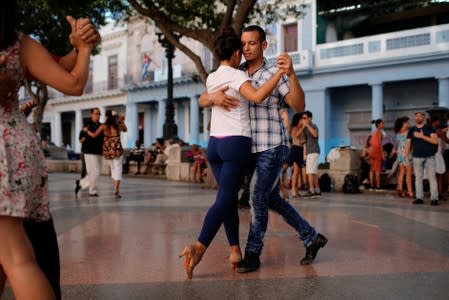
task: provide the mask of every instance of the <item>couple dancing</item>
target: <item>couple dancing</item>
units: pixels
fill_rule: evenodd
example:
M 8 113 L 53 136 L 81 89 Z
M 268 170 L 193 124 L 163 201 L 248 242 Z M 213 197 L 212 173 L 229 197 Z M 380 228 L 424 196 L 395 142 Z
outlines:
M 312 263 L 319 249 L 326 245 L 327 239 L 316 231 L 290 204 L 280 197 L 278 181 L 283 159 L 288 153 L 288 137 L 282 124 L 279 112 L 280 106 L 284 101 L 297 111 L 304 111 L 304 94 L 294 73 L 291 58 L 286 54 L 281 54 L 278 58 L 278 66 L 269 66 L 263 55 L 267 44 L 264 30 L 258 26 L 249 26 L 244 29 L 240 39 L 232 29 L 225 30 L 215 43 L 215 52 L 220 61 L 219 69 L 209 75 L 206 84 L 208 91 L 199 98 L 200 105 L 204 107 L 212 106 L 210 137 L 207 153 L 207 157 L 219 186 L 215 202 L 207 213 L 197 241 L 185 248 L 181 255 L 185 257 L 183 265 L 188 277 L 192 278 L 194 269 L 199 262 L 223 223 L 230 247 L 230 261 L 234 269 L 241 273 L 256 271 L 260 266 L 260 256 L 263 246 L 263 239 L 267 228 L 269 207 L 280 214 L 298 233 L 306 248 L 306 254 L 300 263 L 304 265 Z M 242 260 L 239 239 L 238 193 L 246 171 L 255 172 L 253 180 L 256 184 L 251 202 L 251 221 L 244 259 Z M 247 61 L 238 69 L 243 54 Z

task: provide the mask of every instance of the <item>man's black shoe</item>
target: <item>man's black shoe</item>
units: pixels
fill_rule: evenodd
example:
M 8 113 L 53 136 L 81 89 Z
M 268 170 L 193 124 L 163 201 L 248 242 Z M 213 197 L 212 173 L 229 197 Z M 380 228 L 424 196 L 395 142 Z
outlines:
M 431 201 L 430 205 L 434 206 L 438 206 L 439 204 L 438 200 L 431 200 Z
M 319 233 L 317 237 L 313 243 L 311 245 L 306 248 L 306 252 L 305 256 L 300 262 L 301 265 L 307 265 L 311 264 L 314 260 L 320 248 L 322 248 L 327 244 L 328 240 L 326 237 Z
M 415 199 L 413 202 L 413 204 L 422 204 L 425 202 L 421 199 Z
M 244 273 L 256 271 L 260 267 L 260 263 L 259 254 L 252 253 L 248 252 L 245 252 L 245 256 L 243 260 L 239 262 L 236 269 L 238 273 Z
M 76 180 L 75 193 L 77 195 L 81 188 L 80 184 L 80 180 Z

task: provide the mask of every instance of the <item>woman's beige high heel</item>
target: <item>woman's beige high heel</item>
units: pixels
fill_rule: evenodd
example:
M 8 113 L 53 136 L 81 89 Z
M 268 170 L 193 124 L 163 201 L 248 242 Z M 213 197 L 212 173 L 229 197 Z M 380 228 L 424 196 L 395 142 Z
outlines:
M 183 251 L 179 256 L 180 257 L 184 257 L 184 259 L 183 266 L 189 279 L 192 279 L 193 275 L 193 271 L 194 269 L 198 264 L 201 260 L 206 250 L 206 246 L 198 242 L 196 243 L 185 247 Z
M 242 257 L 240 247 L 238 246 L 231 246 L 230 249 L 230 253 L 229 260 L 232 266 L 233 271 L 235 271 L 236 268 L 238 263 L 242 261 Z

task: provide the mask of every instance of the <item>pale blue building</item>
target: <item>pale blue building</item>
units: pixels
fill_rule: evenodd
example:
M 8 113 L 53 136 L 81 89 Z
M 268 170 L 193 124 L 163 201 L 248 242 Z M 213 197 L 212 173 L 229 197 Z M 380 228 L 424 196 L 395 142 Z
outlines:
M 400 27 L 398 25 L 409 21 L 409 27 L 419 27 L 362 36 L 359 29 L 357 38 L 353 32 L 357 26 L 364 28 L 360 22 L 351 28 L 339 25 L 339 14 L 331 11 L 334 1 L 310 1 L 304 16 L 300 19 L 288 19 L 284 22 L 267 27 L 269 47 L 266 52 L 267 58 L 274 60 L 277 54 L 284 51 L 289 52 L 295 63 L 295 70 L 306 95 L 306 109 L 311 111 L 320 131 L 320 143 L 323 150 L 322 158 L 333 147 L 341 145 L 362 146 L 371 130 L 370 121 L 379 118 L 385 119 L 387 132 L 392 133 L 392 125 L 396 117 L 406 115 L 413 117 L 414 111 L 439 106 L 449 107 L 449 26 L 447 17 L 438 18 L 447 8 L 447 3 L 437 3 L 433 12 L 424 11 L 423 14 L 437 25 L 423 26 L 397 12 L 395 20 L 389 13 L 386 17 L 396 21 L 385 20 L 384 30 Z M 199 109 L 197 102 L 198 97 L 204 90 L 204 86 L 189 77 L 176 80 L 174 85 L 175 119 L 178 126 L 178 136 L 187 142 L 205 145 L 208 139 L 207 125 L 209 116 L 208 110 Z M 150 83 L 130 87 L 127 108 L 127 118 L 135 117 L 139 107 L 144 107 L 145 117 L 144 140 L 150 141 L 161 135 L 165 112 L 166 87 L 164 82 Z M 131 129 L 129 141 L 138 136 L 138 125 Z M 345 8 L 353 13 L 348 16 L 357 20 L 358 9 Z M 344 11 L 344 7 L 335 7 L 332 9 Z M 368 16 L 361 14 L 365 20 L 370 20 Z M 425 10 L 417 7 L 414 12 Z M 364 1 L 351 1 L 358 4 Z M 324 12 L 318 8 L 323 5 Z

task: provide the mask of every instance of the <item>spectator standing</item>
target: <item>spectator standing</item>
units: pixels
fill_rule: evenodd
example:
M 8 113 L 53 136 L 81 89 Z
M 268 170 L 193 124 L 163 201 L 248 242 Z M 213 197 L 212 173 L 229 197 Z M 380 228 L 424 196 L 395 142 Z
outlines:
M 397 154 L 397 159 L 399 163 L 399 174 L 397 178 L 397 192 L 400 197 L 405 197 L 414 198 L 412 180 L 413 166 L 412 168 L 411 158 L 406 158 L 405 155 L 406 144 L 407 140 L 407 136 L 410 126 L 408 117 L 402 117 L 395 120 L 394 129 L 396 136 L 395 151 Z M 404 176 L 405 178 L 407 192 L 405 192 L 403 188 Z
M 382 119 L 372 120 L 371 124 L 375 124 L 375 130 L 372 132 L 371 137 L 370 163 L 370 180 L 371 185 L 370 189 L 373 189 L 377 191 L 381 191 L 381 185 L 380 180 L 382 169 L 382 163 L 384 156 L 382 145 L 383 135 L 384 122 Z
M 435 159 L 436 167 L 435 169 L 437 178 L 438 191 L 439 199 L 442 199 L 443 193 L 443 183 L 444 175 L 446 171 L 446 168 L 443 156 L 446 135 L 441 128 L 441 123 L 440 119 L 436 116 L 431 116 L 430 120 L 430 124 L 435 130 L 438 137 L 437 151 L 435 155 Z
M 318 168 L 320 152 L 320 148 L 318 143 L 319 133 L 318 128 L 312 121 L 312 113 L 309 111 L 305 111 L 302 115 L 302 121 L 299 128 L 298 133 L 300 134 L 304 132 L 306 142 L 305 146 L 306 150 L 306 172 L 308 177 L 309 187 L 309 191 L 302 197 L 309 197 L 316 198 L 321 196 L 318 178 Z
M 413 204 L 423 204 L 424 195 L 423 186 L 424 171 L 427 174 L 430 186 L 431 200 L 431 205 L 438 205 L 438 190 L 436 176 L 436 169 L 435 154 L 437 150 L 438 137 L 434 128 L 425 122 L 425 118 L 426 116 L 424 112 L 416 112 L 415 117 L 416 125 L 410 128 L 408 132 L 405 153 L 405 159 L 409 159 L 411 153 L 413 157 L 413 165 L 415 176 L 415 180 L 416 198 L 413 202 Z
M 304 157 L 304 146 L 306 142 L 306 137 L 303 128 L 303 123 L 302 119 L 303 113 L 297 113 L 292 117 L 291 130 L 292 143 L 290 156 L 293 164 L 292 180 L 291 187 L 291 193 L 292 197 L 298 197 L 298 182 L 300 190 L 305 184 L 304 179 L 302 172 L 305 166 Z

